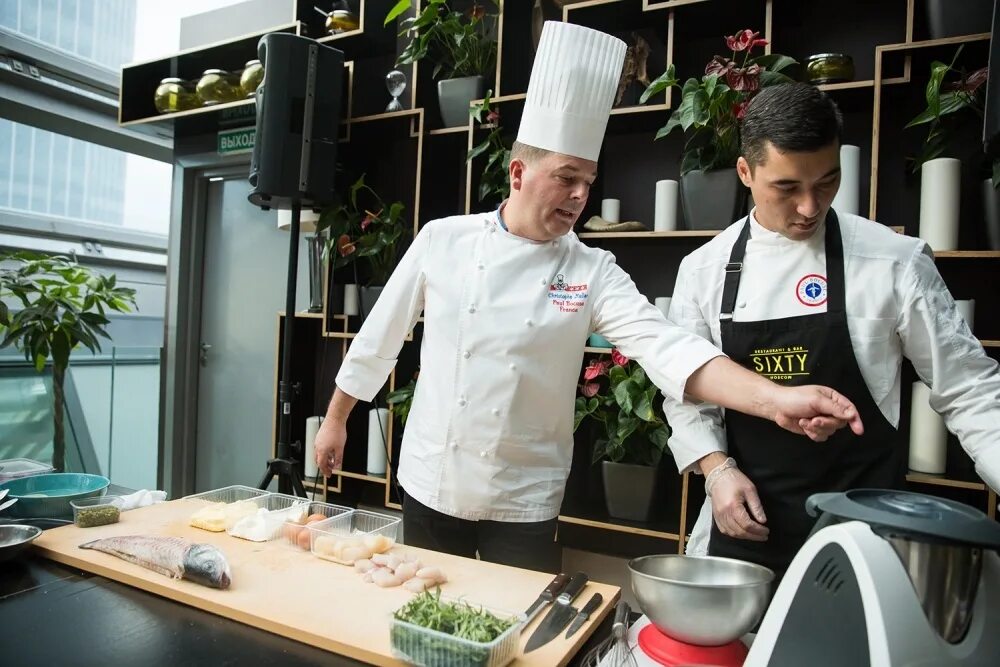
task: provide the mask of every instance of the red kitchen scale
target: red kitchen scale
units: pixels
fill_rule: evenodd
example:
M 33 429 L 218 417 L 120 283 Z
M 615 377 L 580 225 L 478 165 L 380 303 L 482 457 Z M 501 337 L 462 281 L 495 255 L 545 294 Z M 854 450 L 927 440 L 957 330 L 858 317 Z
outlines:
M 680 641 L 664 634 L 651 623 L 641 629 L 638 634 L 638 644 L 641 651 L 649 658 L 658 664 L 670 667 L 679 667 L 685 665 L 699 665 L 715 667 L 741 667 L 748 653 L 747 647 L 738 639 L 720 646 L 701 646 Z

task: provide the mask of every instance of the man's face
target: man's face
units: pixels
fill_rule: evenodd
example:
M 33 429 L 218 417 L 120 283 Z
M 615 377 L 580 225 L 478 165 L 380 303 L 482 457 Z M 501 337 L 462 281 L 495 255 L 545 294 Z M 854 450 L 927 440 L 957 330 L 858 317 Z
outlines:
M 839 143 L 835 142 L 821 149 L 810 152 L 780 152 L 768 141 L 765 160 L 752 169 L 743 156 L 738 159 L 737 169 L 742 182 L 751 189 L 756 209 L 755 216 L 759 224 L 792 240 L 806 240 L 813 236 L 829 209 L 840 185 Z
M 551 153 L 529 164 L 517 159 L 511 162 L 511 183 L 512 197 L 517 197 L 532 226 L 532 238 L 545 241 L 557 238 L 572 230 L 587 202 L 590 189 L 596 177 L 597 164 L 592 161 L 556 153 Z

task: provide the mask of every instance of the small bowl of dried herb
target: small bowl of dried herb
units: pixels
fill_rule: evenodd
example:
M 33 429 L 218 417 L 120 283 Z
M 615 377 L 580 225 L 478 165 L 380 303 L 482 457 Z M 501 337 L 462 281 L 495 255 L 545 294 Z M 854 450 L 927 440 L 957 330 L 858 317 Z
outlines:
M 421 593 L 393 613 L 391 625 L 391 644 L 394 656 L 410 663 L 427 667 L 503 667 L 517 656 L 524 616 L 513 613 L 491 609 L 460 599 L 442 598 L 438 589 Z
M 121 497 L 112 495 L 106 495 L 99 497 L 87 498 L 70 501 L 74 516 L 74 524 L 81 528 L 95 527 L 117 523 L 120 518 Z

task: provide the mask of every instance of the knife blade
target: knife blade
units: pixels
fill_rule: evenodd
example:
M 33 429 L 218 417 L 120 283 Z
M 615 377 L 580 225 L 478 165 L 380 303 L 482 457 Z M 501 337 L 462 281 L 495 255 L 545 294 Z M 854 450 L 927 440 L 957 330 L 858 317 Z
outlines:
M 548 603 L 556 599 L 558 595 L 560 595 L 570 579 L 569 575 L 564 573 L 560 573 L 550 582 L 538 597 L 528 608 L 525 613 L 524 628 L 528 625 L 536 614 Z
M 569 639 L 579 628 L 583 626 L 592 613 L 600 606 L 603 601 L 603 596 L 599 593 L 594 593 L 585 605 L 576 615 L 570 625 L 566 633 L 565 638 Z
M 529 639 L 523 652 L 529 652 L 549 642 L 561 633 L 577 614 L 577 610 L 571 606 L 571 602 L 584 588 L 588 581 L 588 575 L 582 572 L 577 572 L 570 580 L 565 589 L 552 604 L 552 607 Z

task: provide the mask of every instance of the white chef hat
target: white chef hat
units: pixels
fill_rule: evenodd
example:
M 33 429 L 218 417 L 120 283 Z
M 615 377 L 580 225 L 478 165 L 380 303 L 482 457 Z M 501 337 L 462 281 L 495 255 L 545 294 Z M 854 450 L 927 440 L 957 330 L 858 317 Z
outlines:
M 524 109 L 517 138 L 518 142 L 543 149 L 597 162 L 622 69 L 627 45 L 621 40 L 605 33 L 570 23 L 547 21 L 544 25 L 531 73 Z

